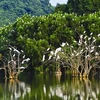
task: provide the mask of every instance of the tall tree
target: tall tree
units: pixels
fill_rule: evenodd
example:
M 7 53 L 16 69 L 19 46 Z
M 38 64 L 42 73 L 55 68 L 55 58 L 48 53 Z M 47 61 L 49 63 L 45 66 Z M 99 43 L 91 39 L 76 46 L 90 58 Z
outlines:
M 78 15 L 81 15 L 85 13 L 85 14 L 93 13 L 100 10 L 100 0 L 68 0 L 67 4 L 66 4 L 66 8 L 64 9 L 65 12 L 67 12 L 67 13 L 72 13 L 72 12 L 77 13 Z M 62 11 L 63 11 L 63 8 L 62 5 L 59 5 L 56 7 L 56 10 L 55 10 L 56 12 L 59 11 L 59 8 L 60 8 L 60 12 L 62 7 Z M 63 5 L 65 7 L 65 5 Z M 58 6 L 59 6 L 59 7 Z M 61 6 L 61 7 L 60 7 Z M 58 10 L 57 9 L 58 9 Z

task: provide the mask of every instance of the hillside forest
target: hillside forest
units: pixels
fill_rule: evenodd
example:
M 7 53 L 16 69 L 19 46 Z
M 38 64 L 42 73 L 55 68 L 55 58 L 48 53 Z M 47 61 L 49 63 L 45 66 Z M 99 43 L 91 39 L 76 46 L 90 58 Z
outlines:
M 54 7 L 50 5 L 52 4 L 49 3 L 49 0 L 0 0 L 0 26 L 8 25 L 8 24 L 13 22 L 19 17 L 23 16 L 25 14 L 30 14 L 32 16 L 36 16 L 48 14 L 53 12 L 54 11 Z

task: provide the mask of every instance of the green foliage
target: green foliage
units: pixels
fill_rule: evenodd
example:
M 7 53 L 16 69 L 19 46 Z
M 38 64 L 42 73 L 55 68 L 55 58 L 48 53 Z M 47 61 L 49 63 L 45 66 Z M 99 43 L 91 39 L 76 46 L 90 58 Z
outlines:
M 93 37 L 94 35 L 97 39 L 97 35 L 99 34 L 100 30 L 100 20 L 99 15 L 100 17 L 100 12 L 97 12 L 93 14 L 90 14 L 81 16 L 77 16 L 77 15 L 73 13 L 71 14 L 63 13 L 59 12 L 59 13 L 50 14 L 41 16 L 33 16 L 26 14 L 23 16 L 18 18 L 14 23 L 9 25 L 2 28 L 0 28 L 0 41 L 1 39 L 0 46 L 0 51 L 2 51 L 4 53 L 6 51 L 4 47 L 6 45 L 10 45 L 15 46 L 20 49 L 23 49 L 28 57 L 31 58 L 32 64 L 32 66 L 40 66 L 41 64 L 42 56 L 49 47 L 51 47 L 51 49 L 55 49 L 55 48 L 59 47 L 62 42 L 66 42 L 66 41 L 70 44 L 72 44 L 73 40 L 76 39 L 78 41 L 79 34 L 85 34 L 87 33 L 88 37 L 93 31 Z M 99 38 L 98 40 L 98 45 L 99 43 Z M 87 31 L 86 32 L 86 33 L 83 32 Z
M 62 11 L 62 12 L 66 12 L 66 4 L 58 4 L 55 8 L 55 12 Z
M 77 13 L 79 15 L 87 14 L 96 12 L 100 10 L 100 1 L 98 0 L 68 0 L 67 4 L 65 5 L 66 4 L 61 5 L 57 5 L 55 9 L 55 12 L 62 11 L 62 12 L 73 13 Z
M 7 25 L 8 24 L 15 21 L 16 18 L 20 17 L 25 14 L 27 13 L 32 15 L 36 15 L 36 16 L 52 13 L 54 11 L 54 7 L 51 6 L 49 2 L 50 1 L 44 0 L 0 0 L 0 26 L 3 26 L 5 24 Z

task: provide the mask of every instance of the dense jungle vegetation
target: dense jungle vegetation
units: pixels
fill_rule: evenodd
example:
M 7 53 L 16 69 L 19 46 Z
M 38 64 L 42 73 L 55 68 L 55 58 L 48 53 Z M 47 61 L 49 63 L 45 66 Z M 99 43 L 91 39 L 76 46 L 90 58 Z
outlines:
M 16 19 L 17 18 L 23 16 L 21 15 L 28 13 L 26 14 L 30 14 L 36 16 L 47 14 L 52 13 L 54 10 L 54 6 L 53 8 L 49 2 L 49 0 L 0 0 L 0 26 L 3 26 L 4 24 L 8 25 L 7 24 L 15 21 Z
M 7 46 L 11 45 L 21 50 L 21 49 L 25 51 L 26 56 L 30 58 L 32 63 L 31 62 L 31 67 L 37 70 L 41 71 L 45 70 L 46 71 L 50 69 L 51 70 L 53 70 L 54 67 L 53 64 L 49 63 L 47 65 L 43 65 L 42 58 L 48 48 L 51 48 L 52 50 L 60 46 L 62 42 L 66 42 L 66 40 L 69 44 L 73 44 L 73 41 L 76 40 L 77 42 L 79 37 L 78 34 L 85 34 L 89 36 L 90 36 L 91 33 L 93 33 L 93 35 L 97 40 L 97 44 L 100 44 L 100 37 L 99 39 L 97 35 L 100 34 L 100 13 L 97 9 L 97 13 L 93 7 L 93 9 L 95 12 L 92 13 L 91 11 L 88 15 L 86 12 L 86 14 L 81 11 L 81 12 L 84 15 L 78 15 L 76 11 L 74 11 L 70 13 L 63 12 L 58 10 L 58 11 L 52 14 L 45 15 L 39 16 L 33 16 L 26 14 L 24 16 L 17 18 L 15 22 L 4 27 L 1 27 L 0 30 L 0 52 L 2 55 L 6 55 L 7 51 Z M 72 3 L 73 5 L 75 0 L 69 0 L 68 3 L 69 6 L 69 2 L 73 1 Z M 85 3 L 76 2 L 81 5 L 85 5 Z M 74 10 L 74 6 L 70 5 L 71 7 L 69 7 L 70 9 L 73 7 Z M 87 0 L 88 1 L 93 1 L 91 0 Z M 85 0 L 83 0 L 83 1 L 87 1 Z M 79 10 L 78 8 L 76 9 Z M 97 2 L 96 4 L 98 4 Z M 87 5 L 88 7 L 88 4 Z
M 60 4 L 58 4 L 55 9 L 55 12 L 62 11 L 62 12 L 71 13 L 77 13 L 79 15 L 83 15 L 85 13 L 86 14 L 93 13 L 99 11 L 100 11 L 100 1 L 98 0 L 68 0 L 67 4 L 58 5 Z

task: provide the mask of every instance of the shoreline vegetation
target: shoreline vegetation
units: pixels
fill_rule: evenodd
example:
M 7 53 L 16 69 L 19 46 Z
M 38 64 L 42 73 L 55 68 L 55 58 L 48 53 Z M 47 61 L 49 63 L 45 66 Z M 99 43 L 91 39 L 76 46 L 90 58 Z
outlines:
M 99 21 L 94 21 L 97 23 L 92 22 L 93 17 L 96 19 L 94 20 L 99 20 L 94 16 L 98 17 L 99 13 L 99 12 L 92 14 L 90 14 L 88 15 L 89 19 L 88 18 L 86 19 L 87 15 L 85 16 L 86 15 L 79 17 L 77 15 L 73 14 L 66 14 L 68 13 L 63 14 L 60 12 L 58 13 L 56 13 L 48 15 L 49 16 L 32 17 L 28 15 L 24 15 L 22 18 L 18 18 L 14 24 L 11 24 L 0 29 L 1 41 L 1 53 L 4 54 L 5 50 L 5 45 L 11 45 L 21 49 L 23 49 L 26 54 L 26 56 L 30 58 L 32 63 L 31 62 L 32 66 L 41 66 L 39 67 L 35 67 L 36 70 L 41 71 L 45 71 L 50 70 L 54 71 L 57 67 L 59 65 L 60 66 L 63 68 L 64 66 L 70 67 L 75 66 L 73 68 L 73 75 L 80 74 L 79 76 L 82 77 L 88 77 L 89 74 L 92 67 L 89 65 L 92 63 L 98 63 L 98 69 L 99 67 L 100 60 L 99 62 L 100 55 L 100 51 L 99 53 L 100 48 L 99 43 L 100 35 L 98 29 L 98 27 L 92 27 L 97 24 L 98 24 Z M 67 45 L 65 48 L 65 52 L 63 52 L 64 54 L 59 55 L 57 59 L 58 59 L 64 55 L 66 55 L 62 61 L 60 62 L 55 60 L 51 59 L 50 60 L 50 55 L 47 56 L 46 61 L 49 57 L 50 62 L 44 63 L 41 61 L 43 60 L 42 56 L 45 54 L 49 54 L 51 49 L 52 53 L 57 49 L 58 46 L 58 50 L 60 49 L 59 47 L 60 45 L 64 46 L 65 44 Z M 66 57 L 72 61 L 68 61 L 68 62 L 72 62 L 74 64 L 71 66 L 72 65 L 68 66 L 66 63 L 63 67 L 63 64 L 60 64 L 61 62 L 65 63 L 67 60 Z M 85 25 L 87 23 L 87 19 L 91 22 L 91 24 L 87 24 L 87 28 Z M 64 25 L 61 23 L 58 21 L 64 22 Z M 76 57 L 74 59 L 73 57 L 73 53 Z M 73 28 L 70 26 L 72 22 Z M 97 56 L 98 60 L 98 61 L 95 60 Z M 78 64 L 81 62 L 83 65 Z M 86 73 L 85 74 L 85 69 L 87 69 Z M 95 69 L 97 67 L 93 67 L 95 71 Z M 92 33 L 92 30 L 96 30 L 94 31 Z M 48 25 L 50 25 L 49 27 L 48 29 Z M 52 64 L 52 60 L 54 61 Z M 69 20 L 67 19 L 72 18 Z M 59 62 L 59 64 L 57 65 L 58 62 Z M 77 29 L 75 28 L 76 26 L 77 28 Z M 52 31 L 49 30 L 53 29 L 52 30 Z M 49 48 L 50 50 L 47 50 Z M 55 51 L 56 53 L 58 52 L 56 51 Z M 68 52 L 67 56 L 66 53 L 67 53 Z M 40 65 L 37 64 L 41 63 L 40 64 Z M 95 64 L 94 64 L 95 66 L 97 65 Z M 47 67 L 48 65 L 49 67 L 49 68 Z M 66 24 L 65 22 L 66 19 Z M 48 23 L 46 22 L 49 21 Z M 77 54 L 80 53 L 79 55 Z M 34 59 L 35 56 L 35 61 Z M 84 76 L 83 74 L 84 71 Z M 51 22 L 50 20 L 51 18 Z M 80 24 L 81 22 L 81 26 Z M 55 65 L 54 63 L 55 61 Z
M 100 68 L 100 11 L 99 11 L 92 13 L 88 13 L 80 15 L 76 13 L 72 12 L 73 13 L 68 13 L 60 11 L 50 14 L 37 16 L 33 16 L 26 14 L 21 17 L 17 18 L 15 22 L 8 25 L 4 27 L 0 27 L 0 67 L 2 70 L 2 65 L 3 63 L 3 67 L 9 69 L 9 67 L 5 67 L 8 63 L 2 62 L 3 58 L 1 57 L 9 58 L 9 51 L 8 49 L 9 45 L 13 47 L 17 50 L 23 50 L 25 54 L 25 57 L 30 59 L 29 63 L 30 63 L 29 69 L 31 70 L 35 70 L 39 72 L 54 72 L 58 74 L 62 74 L 69 70 L 73 73 L 70 74 L 75 77 L 79 77 L 82 78 L 87 77 L 87 79 L 90 75 L 94 75 Z M 22 59 L 17 62 L 22 63 Z M 18 63 L 17 66 L 19 65 Z

